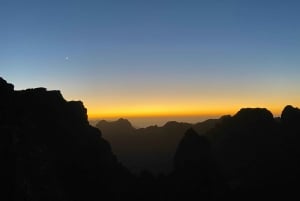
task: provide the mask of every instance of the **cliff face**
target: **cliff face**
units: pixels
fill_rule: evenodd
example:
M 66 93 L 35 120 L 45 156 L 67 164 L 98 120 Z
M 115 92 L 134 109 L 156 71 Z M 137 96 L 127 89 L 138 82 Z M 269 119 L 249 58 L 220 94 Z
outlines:
M 122 188 L 122 191 L 126 191 L 122 185 L 125 180 L 120 179 L 131 175 L 117 161 L 111 150 L 109 143 L 101 137 L 101 133 L 98 129 L 91 127 L 88 123 L 86 109 L 80 101 L 65 101 L 59 91 L 48 91 L 44 88 L 30 89 L 19 91 L 15 91 L 13 85 L 0 78 L 0 121 L 1 143 L 1 153 L 4 153 L 5 159 L 2 173 L 4 186 L 7 186 L 4 200 L 97 200 L 106 197 L 113 192 L 118 191 Z

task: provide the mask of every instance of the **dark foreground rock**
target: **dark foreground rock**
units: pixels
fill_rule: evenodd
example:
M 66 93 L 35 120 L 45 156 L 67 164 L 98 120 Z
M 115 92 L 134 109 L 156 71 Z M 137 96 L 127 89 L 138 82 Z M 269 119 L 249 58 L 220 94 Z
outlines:
M 117 159 L 113 153 L 110 145 L 101 135 L 99 130 L 89 125 L 87 117 L 87 112 L 81 101 L 65 101 L 59 91 L 48 91 L 44 88 L 29 89 L 15 92 L 13 85 L 0 78 L 0 146 L 1 162 L 0 181 L 2 185 L 0 199 L 4 201 L 57 201 L 136 200 L 143 201 L 164 200 L 168 201 L 207 200 L 299 200 L 300 160 L 300 110 L 292 106 L 285 107 L 280 118 L 275 118 L 267 109 L 259 108 L 244 108 L 232 116 L 224 116 L 218 120 L 201 127 L 201 136 L 195 131 L 197 127 L 186 124 L 180 125 L 174 122 L 170 122 L 161 128 L 149 127 L 145 131 L 167 130 L 159 139 L 163 139 L 159 144 L 160 151 L 164 149 L 164 143 L 175 146 L 173 156 L 167 160 L 173 161 L 173 168 L 169 174 L 154 175 L 148 171 L 143 171 L 137 176 L 130 173 Z M 122 137 L 122 142 L 127 140 L 140 139 L 134 142 L 140 147 L 145 146 L 150 155 L 159 157 L 162 152 L 156 152 L 154 145 L 155 135 L 141 140 L 143 136 L 127 137 L 137 134 L 137 130 L 132 127 L 128 121 L 122 119 L 115 123 L 130 135 Z M 101 122 L 102 126 L 111 129 L 107 122 Z M 173 140 L 172 133 L 176 133 L 176 144 Z M 139 153 L 142 158 L 144 153 Z
M 128 192 L 132 187 L 131 183 L 134 179 L 132 175 L 118 162 L 111 150 L 110 144 L 102 138 L 101 133 L 98 129 L 91 127 L 88 122 L 86 109 L 80 101 L 65 101 L 59 91 L 48 91 L 44 88 L 30 89 L 19 91 L 15 91 L 13 85 L 8 83 L 4 80 L 0 78 L 0 133 L 1 151 L 4 161 L 2 161 L 1 181 L 5 188 L 2 200 L 34 200 L 39 201 L 54 200 L 58 201 L 63 200 L 76 200 L 80 201 L 87 200 L 117 200 L 124 192 Z

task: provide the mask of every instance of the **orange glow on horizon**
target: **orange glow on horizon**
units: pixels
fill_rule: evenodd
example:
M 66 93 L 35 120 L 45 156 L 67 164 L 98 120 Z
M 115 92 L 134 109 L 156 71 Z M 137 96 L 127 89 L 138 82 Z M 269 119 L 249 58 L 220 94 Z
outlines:
M 214 96 L 203 95 L 203 93 L 196 93 L 186 94 L 185 96 L 178 94 L 162 94 L 138 95 L 131 93 L 118 96 L 114 96 L 102 93 L 98 95 L 93 93 L 80 96 L 84 104 L 88 111 L 88 115 L 89 119 L 124 118 L 141 118 L 148 117 L 153 118 L 158 117 L 216 117 L 226 115 L 234 115 L 242 108 L 265 108 L 272 112 L 273 116 L 279 116 L 286 105 L 292 105 L 299 108 L 300 102 L 300 96 L 295 93 L 290 93 L 289 96 L 264 91 L 253 95 L 246 93 L 233 94 L 217 93 L 212 95 Z M 75 99 L 70 96 L 66 99 Z
M 89 119 L 97 119 L 129 117 L 133 118 L 150 117 L 194 117 L 198 116 L 207 117 L 213 117 L 227 115 L 233 115 L 237 113 L 241 108 L 246 108 L 247 107 L 216 108 L 211 108 L 207 107 L 207 108 L 196 109 L 188 108 L 190 109 L 185 108 L 181 109 L 169 108 L 161 108 L 157 107 L 157 108 L 150 107 L 148 108 L 127 108 L 111 109 L 107 108 L 106 110 L 88 110 L 88 115 Z M 280 116 L 282 110 L 283 110 L 284 106 L 282 107 L 275 107 L 271 108 L 265 107 L 259 107 L 261 108 L 265 108 L 272 112 L 274 116 Z M 258 108 L 255 106 L 251 108 Z M 251 106 L 247 106 L 248 109 Z
M 298 92 L 295 88 L 286 88 L 278 82 L 271 85 L 273 88 L 268 87 L 267 83 L 259 88 L 236 84 L 238 88 L 222 88 L 223 85 L 210 86 L 202 85 L 198 87 L 180 85 L 178 84 L 173 86 L 170 84 L 166 87 L 151 86 L 144 88 L 138 84 L 129 88 L 115 88 L 106 86 L 100 89 L 96 88 L 92 88 L 81 94 L 76 91 L 69 92 L 65 96 L 67 100 L 81 99 L 88 111 L 89 119 L 123 118 L 164 117 L 194 117 L 198 116 L 203 117 L 230 115 L 234 115 L 242 108 L 265 108 L 272 112 L 273 116 L 279 116 L 286 105 L 292 105 L 296 107 L 300 107 L 300 96 Z

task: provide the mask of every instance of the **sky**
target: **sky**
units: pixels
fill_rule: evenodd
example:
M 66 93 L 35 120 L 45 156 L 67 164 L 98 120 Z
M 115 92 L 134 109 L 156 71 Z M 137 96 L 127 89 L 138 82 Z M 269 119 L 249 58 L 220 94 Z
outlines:
M 277 116 L 286 104 L 300 106 L 300 11 L 300 1 L 294 0 L 177 0 L 105 0 L 81 0 L 48 0 L 24 1 L 0 0 L 0 76 L 14 84 L 16 89 L 34 88 L 43 86 L 50 90 L 59 89 L 67 100 L 82 100 L 87 108 L 90 119 L 98 118 L 141 117 L 207 117 L 236 113 L 241 107 L 267 107 Z

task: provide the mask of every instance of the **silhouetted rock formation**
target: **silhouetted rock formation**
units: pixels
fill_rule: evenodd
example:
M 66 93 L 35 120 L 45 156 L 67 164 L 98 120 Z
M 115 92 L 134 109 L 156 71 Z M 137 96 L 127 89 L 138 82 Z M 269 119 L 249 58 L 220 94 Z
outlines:
M 285 107 L 282 113 L 281 118 L 282 122 L 287 126 L 289 126 L 295 128 L 300 127 L 299 125 L 300 119 L 300 109 L 293 107 L 289 105 Z
M 175 154 L 174 162 L 174 166 L 176 170 L 181 169 L 192 167 L 196 167 L 200 170 L 202 168 L 207 165 L 210 159 L 210 144 L 208 140 L 204 136 L 200 136 L 191 128 L 186 131 L 186 132 L 183 138 L 180 142 Z
M 274 119 L 272 115 L 268 110 L 256 108 L 254 109 L 241 109 L 237 114 L 232 117 L 228 116 L 223 118 L 221 122 L 213 129 L 208 133 L 211 137 L 214 156 L 226 179 L 230 189 L 229 198 L 238 200 L 243 199 L 251 200 L 260 198 L 271 199 L 281 196 L 287 198 L 292 198 L 296 193 L 295 188 L 300 186 L 294 182 L 299 179 L 299 153 L 296 148 L 300 145 L 299 141 L 290 142 L 290 138 L 294 135 L 290 132 L 295 130 L 284 121 L 291 122 L 297 119 L 295 114 L 297 110 L 287 106 L 283 113 L 284 118 L 280 121 Z M 290 149 L 291 145 L 295 148 Z M 298 145 L 293 146 L 293 143 Z
M 96 126 L 98 128 L 102 131 L 103 137 L 109 141 L 112 145 L 112 149 L 122 163 L 134 171 L 140 171 L 147 169 L 155 173 L 163 172 L 166 173 L 172 171 L 172 159 L 176 150 L 176 148 L 186 130 L 192 127 L 201 134 L 205 134 L 210 129 L 214 127 L 218 120 L 213 120 L 213 119 L 192 125 L 193 124 L 174 122 L 176 121 L 167 122 L 163 127 L 153 126 L 145 128 L 135 129 L 128 120 L 120 119 L 119 120 L 110 122 L 103 120 L 98 122 Z
M 126 119 L 121 118 L 116 121 L 109 122 L 105 120 L 102 120 L 97 123 L 97 127 L 101 127 L 101 130 L 106 131 L 112 131 L 112 134 L 116 133 L 121 131 L 125 133 L 130 133 L 134 131 L 135 130 L 133 126 L 132 127 L 131 123 Z
M 191 128 L 186 131 L 186 132 L 179 144 L 174 158 L 174 171 L 172 175 L 173 179 L 173 183 L 175 191 L 172 193 L 176 195 L 177 200 L 189 200 L 193 199 L 208 200 L 210 196 L 211 192 L 211 174 L 212 168 L 210 152 L 210 144 L 208 140 L 204 136 L 200 136 Z
M 7 155 L 3 164 L 2 178 L 6 178 L 3 182 L 7 188 L 5 200 L 13 200 L 17 201 L 30 200 L 40 201 L 51 200 L 70 200 L 74 201 L 93 200 L 114 200 L 124 192 L 128 192 L 133 178 L 131 174 L 117 161 L 111 150 L 109 143 L 101 137 L 101 132 L 97 129 L 89 126 L 86 111 L 81 101 L 65 101 L 59 91 L 48 91 L 44 88 L 30 89 L 19 91 L 13 91 L 13 85 L 7 83 L 1 77 L 0 82 L 0 114 L 1 152 Z
M 16 164 L 13 142 L 12 134 L 14 131 L 7 118 L 11 115 L 9 105 L 11 105 L 11 101 L 14 88 L 13 85 L 9 84 L 4 80 L 0 76 L 0 146 L 1 160 L 0 177 L 2 186 L 3 186 L 0 197 L 1 200 L 11 200 L 14 195 L 14 186 L 16 178 L 15 171 L 16 173 L 16 167 L 15 162 Z
M 132 175 L 129 171 L 118 162 L 112 151 L 109 143 L 103 139 L 99 130 L 89 125 L 86 110 L 80 101 L 65 101 L 59 91 L 48 91 L 44 88 L 30 89 L 15 92 L 13 85 L 0 78 L 0 150 L 2 155 L 1 174 L 1 183 L 3 187 L 0 200 L 24 201 L 29 200 L 36 201 L 55 200 L 59 201 L 128 200 L 164 200 L 169 201 L 188 200 L 271 200 L 279 198 L 285 200 L 299 200 L 300 160 L 300 110 L 291 106 L 285 107 L 280 118 L 274 118 L 268 110 L 260 108 L 248 108 L 242 109 L 233 116 L 224 116 L 218 120 L 211 120 L 195 125 L 173 122 L 169 122 L 162 127 L 154 126 L 142 129 L 134 129 L 127 120 L 121 119 L 113 123 L 102 121 L 97 125 L 104 129 L 108 138 L 111 131 L 111 140 L 118 146 L 114 148 L 123 159 L 133 157 L 137 162 L 150 167 L 152 163 L 163 168 L 161 161 L 166 160 L 172 164 L 172 158 L 174 167 L 170 174 L 156 176 L 148 171 L 143 171 L 137 176 Z M 198 128 L 201 135 L 196 134 Z

